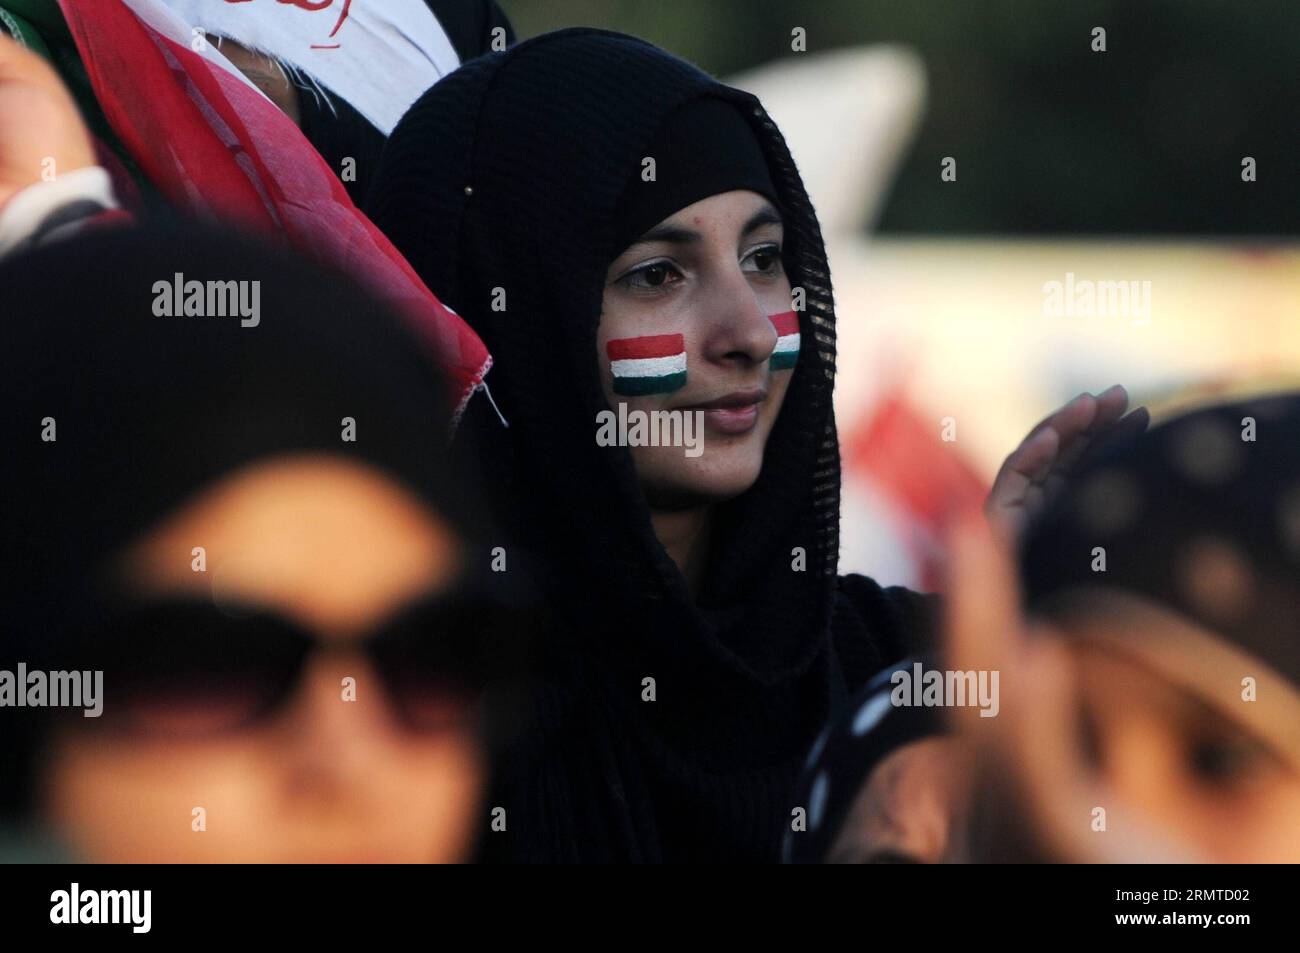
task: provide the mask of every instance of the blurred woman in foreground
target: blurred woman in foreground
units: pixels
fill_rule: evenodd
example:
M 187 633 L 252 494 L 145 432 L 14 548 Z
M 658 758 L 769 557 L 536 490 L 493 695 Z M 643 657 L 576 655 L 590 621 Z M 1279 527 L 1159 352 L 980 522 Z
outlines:
M 1202 409 L 1099 453 L 1032 527 L 1020 556 L 1019 578 L 976 518 L 957 537 L 949 632 L 954 668 L 1000 670 L 1003 699 L 998 718 L 963 720 L 981 750 L 981 796 L 973 810 L 976 859 L 1114 861 L 1300 862 L 1300 412 L 1300 396 L 1291 393 Z
M 6 512 L 2 571 L 6 596 L 0 671 L 102 673 L 102 697 L 83 707 L 49 708 L 28 679 L 0 681 L 1 794 L 9 822 L 50 833 L 76 857 L 93 861 L 450 861 L 466 858 L 486 821 L 479 818 L 491 694 L 509 659 L 506 612 L 474 571 L 479 535 L 472 506 L 442 462 L 447 422 L 445 388 L 434 363 L 397 320 L 350 287 L 296 260 L 239 240 L 188 229 L 173 233 L 115 232 L 58 244 L 3 263 L 0 284 L 13 307 L 3 329 Z M 162 317 L 174 281 L 199 289 L 198 311 Z M 236 287 L 243 311 L 209 308 Z M 63 280 L 75 258 L 77 282 Z

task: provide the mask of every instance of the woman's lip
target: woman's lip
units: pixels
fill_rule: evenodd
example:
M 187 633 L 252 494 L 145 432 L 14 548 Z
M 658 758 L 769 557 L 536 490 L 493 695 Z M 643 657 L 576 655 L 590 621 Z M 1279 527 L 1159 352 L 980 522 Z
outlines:
M 703 410 L 705 421 L 712 430 L 731 435 L 742 434 L 752 430 L 757 423 L 759 412 L 759 403 L 755 402 L 741 407 L 731 407 L 707 409 Z
M 758 388 L 733 392 L 708 402 L 688 406 L 682 409 L 711 411 L 721 409 L 743 409 L 762 403 L 767 395 L 766 389 Z
M 756 426 L 761 406 L 768 396 L 765 388 L 758 387 L 733 392 L 707 402 L 690 405 L 680 408 L 685 411 L 703 413 L 706 426 L 714 432 L 726 435 L 740 435 L 748 432 Z

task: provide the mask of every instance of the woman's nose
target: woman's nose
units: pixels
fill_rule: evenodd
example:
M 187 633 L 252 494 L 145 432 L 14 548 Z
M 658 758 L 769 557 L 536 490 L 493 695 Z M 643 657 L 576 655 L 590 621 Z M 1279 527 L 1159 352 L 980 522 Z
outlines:
M 704 343 L 704 356 L 710 361 L 761 364 L 770 357 L 776 346 L 777 334 L 766 309 L 737 263 L 719 278 L 708 306 L 715 318 L 706 325 L 708 329 Z
M 389 723 L 389 716 L 379 677 L 364 656 L 358 653 L 317 653 L 308 658 L 298 685 L 279 726 L 284 746 L 283 765 L 300 791 L 320 794 L 366 774 L 367 763 L 374 755 Z

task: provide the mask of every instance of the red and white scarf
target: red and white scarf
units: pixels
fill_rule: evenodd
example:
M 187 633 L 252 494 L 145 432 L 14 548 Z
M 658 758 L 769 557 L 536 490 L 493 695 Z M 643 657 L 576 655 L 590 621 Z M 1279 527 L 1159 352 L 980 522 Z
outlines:
M 199 218 L 227 222 L 282 240 L 330 268 L 351 275 L 408 318 L 433 349 L 454 387 L 456 420 L 492 363 L 484 344 L 462 319 L 436 299 L 393 245 L 351 201 L 339 180 L 296 126 L 209 43 L 197 41 L 191 27 L 159 0 L 59 0 L 99 103 L 114 132 L 151 183 L 177 207 Z
M 460 64 L 458 56 L 442 28 L 424 0 L 160 0 L 191 28 L 200 28 L 210 35 L 227 37 L 302 71 L 345 100 L 387 136 L 411 104 L 429 87 Z

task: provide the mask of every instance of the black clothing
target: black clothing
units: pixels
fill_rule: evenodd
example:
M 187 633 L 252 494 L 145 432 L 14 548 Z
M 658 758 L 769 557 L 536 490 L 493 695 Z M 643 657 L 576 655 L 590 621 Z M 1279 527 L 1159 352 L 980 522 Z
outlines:
M 513 45 L 516 39 L 513 27 L 506 15 L 495 0 L 425 0 L 447 37 L 462 63 L 492 51 L 493 30 L 499 28 L 504 31 L 504 41 L 507 46 Z
M 894 679 L 896 672 L 912 679 L 916 664 L 927 670 L 933 668 L 921 660 L 909 658 L 878 673 L 857 693 L 840 715 L 825 728 L 811 751 L 800 778 L 796 803 L 807 810 L 805 827 L 786 831 L 783 858 L 788 863 L 824 863 L 875 768 L 890 755 L 910 743 L 942 734 L 946 729 L 939 708 L 916 704 L 895 705 L 890 702 L 898 684 Z
M 1300 491 L 1300 395 L 1289 393 L 1209 407 L 1174 419 L 1135 437 L 1112 441 L 1074 474 L 1059 496 L 1028 529 L 1020 557 L 1025 604 L 1031 612 L 1082 587 L 1129 592 L 1159 602 L 1271 666 L 1280 675 L 1300 687 L 1300 639 L 1293 634 L 1300 615 Z M 1104 550 L 1105 569 L 1099 572 L 1097 548 Z
M 486 837 L 489 856 L 521 860 L 776 860 L 795 805 L 793 787 L 801 762 L 832 707 L 882 666 L 927 644 L 931 607 L 927 597 L 838 574 L 839 459 L 831 401 L 835 353 L 833 300 L 818 223 L 781 135 L 758 101 L 641 40 L 601 30 L 570 28 L 467 63 L 419 99 L 390 136 L 368 210 L 434 291 L 478 330 L 496 359 L 488 381 L 509 429 L 481 404 L 472 405 L 461 430 L 480 458 L 490 499 L 515 542 L 537 554 L 555 620 L 545 644 L 532 724 L 490 803 L 507 808 L 508 828 Z M 762 148 L 785 220 L 784 261 L 792 283 L 806 290 L 806 310 L 800 314 L 802 350 L 755 486 L 715 511 L 712 555 L 697 600 L 654 533 L 628 449 L 596 445 L 595 416 L 607 408 L 594 359 L 605 271 L 619 251 L 615 209 L 667 115 L 698 97 L 715 97 L 739 109 Z
M 742 114 L 732 105 L 711 97 L 694 100 L 675 110 L 661 126 L 647 148 L 646 157 L 655 160 L 655 176 L 650 179 L 639 164 L 615 210 L 615 245 L 621 250 L 658 223 L 699 200 L 727 191 L 747 189 L 764 195 L 779 207 L 779 202 L 762 149 Z

